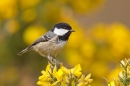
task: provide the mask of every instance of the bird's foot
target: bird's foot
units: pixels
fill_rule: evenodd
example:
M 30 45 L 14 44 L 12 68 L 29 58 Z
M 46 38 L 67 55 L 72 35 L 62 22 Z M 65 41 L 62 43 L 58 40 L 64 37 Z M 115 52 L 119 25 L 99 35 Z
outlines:
M 49 55 L 48 57 L 47 57 L 49 62 L 51 65 L 52 70 L 56 65 L 57 69 L 59 69 L 61 65 L 59 61 L 55 58 Z
M 59 61 L 56 59 L 55 60 L 55 64 L 57 68 L 58 69 L 59 69 L 61 65 Z

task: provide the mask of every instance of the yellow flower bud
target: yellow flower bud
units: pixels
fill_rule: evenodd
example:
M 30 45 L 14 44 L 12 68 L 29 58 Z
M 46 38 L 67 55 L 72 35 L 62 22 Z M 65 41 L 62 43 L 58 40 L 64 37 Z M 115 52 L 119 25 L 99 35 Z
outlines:
M 90 72 L 90 74 L 86 76 L 85 80 L 87 81 L 89 78 L 90 80 L 91 74 Z

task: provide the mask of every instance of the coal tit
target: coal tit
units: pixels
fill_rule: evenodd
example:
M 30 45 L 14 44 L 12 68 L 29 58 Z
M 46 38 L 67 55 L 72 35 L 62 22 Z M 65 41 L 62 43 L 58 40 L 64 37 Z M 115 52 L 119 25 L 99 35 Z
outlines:
M 73 28 L 68 24 L 66 23 L 59 23 L 55 25 L 52 30 L 48 31 L 47 33 L 43 35 L 32 43 L 32 44 L 17 54 L 21 56 L 22 54 L 28 51 L 33 50 L 37 52 L 43 56 L 48 58 L 48 59 L 51 64 L 55 64 L 57 63 L 53 61 L 58 53 L 60 52 L 63 47 L 64 47 L 68 40 L 71 33 L 75 31 L 71 29 Z M 59 66 L 59 63 L 58 64 Z

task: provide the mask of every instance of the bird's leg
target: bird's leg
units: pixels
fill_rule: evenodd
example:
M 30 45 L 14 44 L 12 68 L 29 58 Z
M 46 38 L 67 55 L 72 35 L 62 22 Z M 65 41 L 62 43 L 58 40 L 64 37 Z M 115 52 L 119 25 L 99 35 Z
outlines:
M 55 65 L 53 59 L 53 57 L 51 55 L 51 54 L 47 56 L 47 58 L 50 64 L 53 66 Z
M 55 58 L 56 62 L 56 66 L 58 70 L 59 69 L 61 65 L 59 61 Z
M 56 64 L 57 69 L 61 68 L 60 67 L 60 63 L 56 58 L 51 56 L 51 53 L 50 56 L 49 54 L 47 58 L 49 62 L 51 65 L 52 70 Z
M 54 65 L 58 68 L 56 69 L 59 69 L 61 65 L 59 61 L 54 57 L 53 56 L 53 61 Z

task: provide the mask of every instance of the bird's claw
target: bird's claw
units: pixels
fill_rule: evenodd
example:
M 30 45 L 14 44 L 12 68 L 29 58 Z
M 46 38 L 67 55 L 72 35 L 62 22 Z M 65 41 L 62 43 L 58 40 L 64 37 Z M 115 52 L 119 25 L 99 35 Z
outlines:
M 52 56 L 49 55 L 47 58 L 49 62 L 51 65 L 52 70 L 56 65 L 57 69 L 59 69 L 61 65 L 60 64 L 60 63 L 57 59 L 52 57 Z

